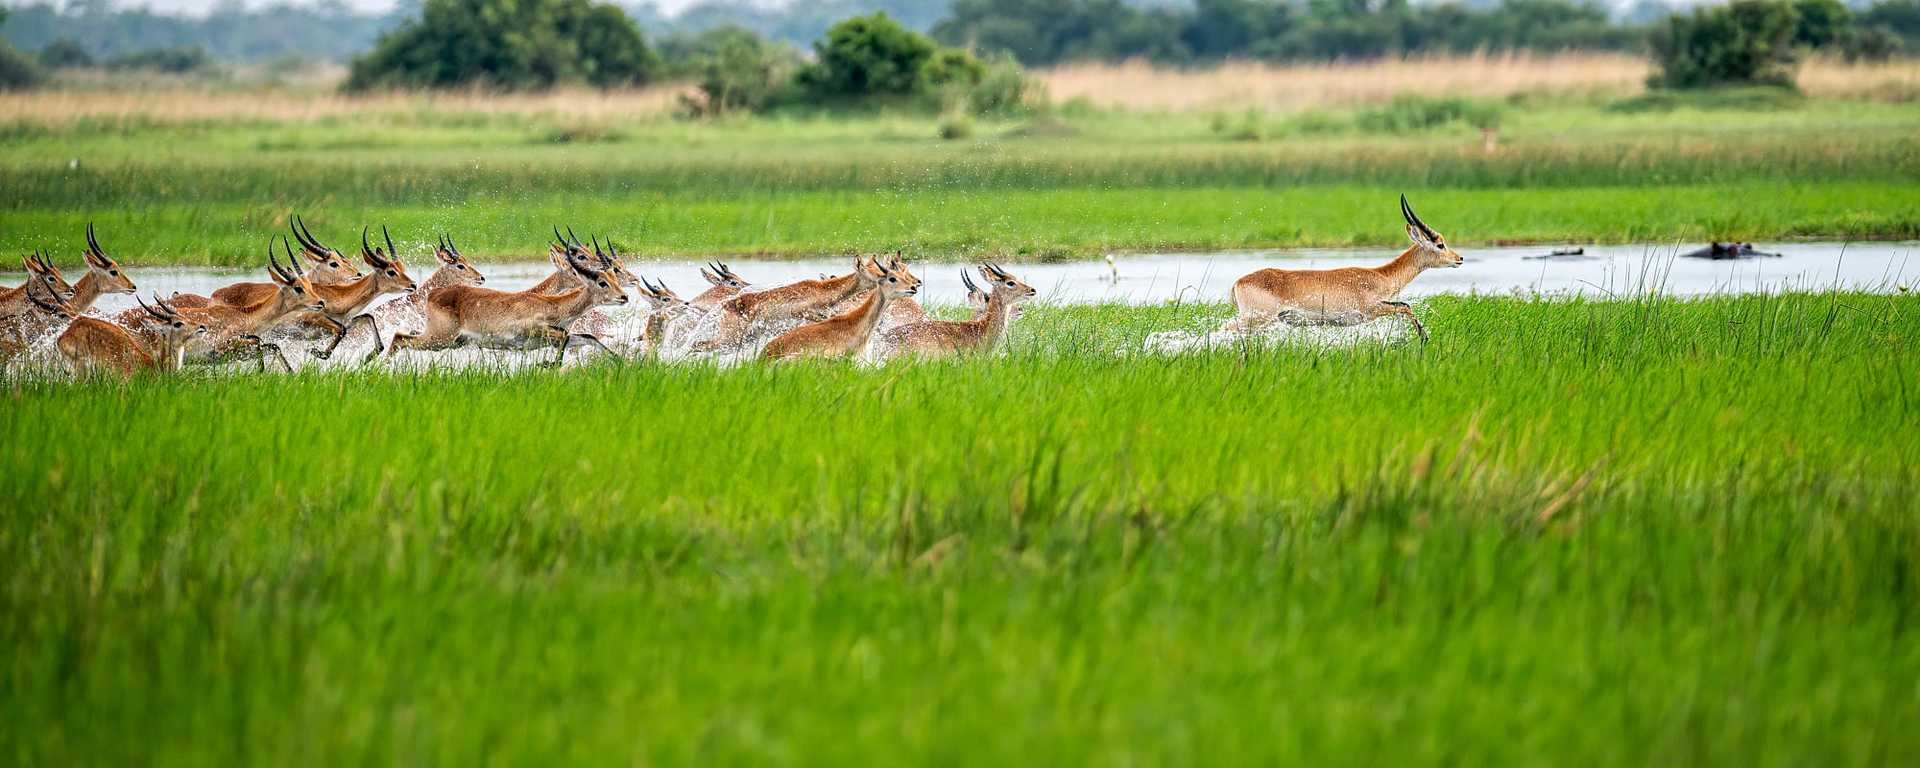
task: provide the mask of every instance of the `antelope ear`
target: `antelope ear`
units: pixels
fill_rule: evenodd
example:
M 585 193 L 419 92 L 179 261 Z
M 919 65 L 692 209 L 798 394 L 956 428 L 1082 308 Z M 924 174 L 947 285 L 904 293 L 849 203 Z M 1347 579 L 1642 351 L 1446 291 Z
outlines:
M 1407 233 L 1410 240 L 1414 245 L 1427 249 L 1431 249 L 1435 247 L 1435 241 L 1428 237 L 1423 228 L 1415 224 L 1407 224 Z

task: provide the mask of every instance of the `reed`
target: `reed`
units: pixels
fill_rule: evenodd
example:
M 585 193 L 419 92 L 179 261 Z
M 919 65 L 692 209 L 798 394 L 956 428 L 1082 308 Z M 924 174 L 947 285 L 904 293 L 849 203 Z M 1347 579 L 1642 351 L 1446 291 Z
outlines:
M 1336 762 L 1359 755 L 1396 764 L 1664 762 L 1905 764 L 1920 756 L 1912 598 L 1920 588 L 1920 441 L 1920 309 L 1907 297 L 1811 294 L 1684 301 L 1544 302 L 1476 298 L 1427 301 L 1432 343 L 1226 350 L 1169 357 L 1136 353 L 1146 332 L 1217 325 L 1224 306 L 1032 308 L 1004 358 L 862 369 L 832 363 L 722 368 L 606 365 L 557 372 L 194 376 L 116 383 L 9 382 L 0 432 L 0 549 L 0 750 L 23 763 L 663 762 Z

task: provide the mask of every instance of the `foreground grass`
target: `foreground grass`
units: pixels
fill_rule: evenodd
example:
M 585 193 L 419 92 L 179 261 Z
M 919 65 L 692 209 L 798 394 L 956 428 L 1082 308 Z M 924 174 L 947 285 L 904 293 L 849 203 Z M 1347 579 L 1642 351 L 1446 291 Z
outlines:
M 122 385 L 12 382 L 0 434 L 0 720 L 0 751 L 23 763 L 360 762 L 1258 762 L 1896 764 L 1920 760 L 1920 653 L 1910 622 L 1920 584 L 1920 440 L 1920 307 L 1907 297 L 1819 295 L 1685 302 L 1561 303 L 1439 298 L 1424 305 L 1434 342 L 1332 350 L 1248 349 L 1168 358 L 1120 354 L 1153 330 L 1208 327 L 1220 307 L 1035 309 L 1005 359 L 862 370 L 830 365 L 739 368 L 600 366 L 554 373 L 187 378 Z
M 970 141 L 936 142 L 930 117 L 752 119 L 705 124 L 656 119 L 632 123 L 558 114 L 468 112 L 180 122 L 125 117 L 0 123 L 1 250 L 47 249 L 77 264 L 77 232 L 98 221 L 110 247 L 133 263 L 250 265 L 295 211 L 343 241 L 368 224 L 394 227 L 420 251 L 440 232 L 453 233 L 476 258 L 527 258 L 555 223 L 611 234 L 644 255 L 803 254 L 908 246 L 932 257 L 1022 256 L 1083 257 L 1113 250 L 1379 245 L 1399 239 L 1394 199 L 1404 191 L 1458 243 L 1820 238 L 1897 239 L 1919 237 L 1920 111 L 1910 104 L 1811 102 L 1725 110 L 1524 100 L 1508 105 L 1497 152 L 1484 152 L 1478 132 L 1459 120 L 1408 130 L 1375 129 L 1374 107 L 1293 113 L 1139 115 L 1094 113 L 983 123 Z

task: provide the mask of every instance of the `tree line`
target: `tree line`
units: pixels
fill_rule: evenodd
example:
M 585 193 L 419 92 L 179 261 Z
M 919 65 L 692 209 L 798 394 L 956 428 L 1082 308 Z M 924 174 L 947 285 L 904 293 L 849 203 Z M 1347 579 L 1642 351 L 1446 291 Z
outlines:
M 861 97 L 1002 105 L 1021 90 L 1019 66 L 1139 59 L 1181 67 L 1232 59 L 1283 61 L 1354 59 L 1417 53 L 1516 50 L 1629 50 L 1650 52 L 1661 65 L 1654 84 L 1669 87 L 1784 82 L 1794 60 L 1806 51 L 1836 52 L 1849 58 L 1885 58 L 1920 43 L 1920 0 L 1883 0 L 1857 13 L 1837 0 L 1745 0 L 1679 13 L 1645 27 L 1613 23 L 1599 8 L 1568 0 L 1500 0 L 1498 5 L 1476 8 L 1451 2 L 1414 6 L 1403 0 L 1195 0 L 1189 5 L 1147 4 L 1122 0 L 953 0 L 948 13 L 924 34 L 884 13 L 852 17 L 831 26 L 812 43 L 811 57 L 753 30 L 733 25 L 646 38 L 639 23 L 621 7 L 595 0 L 406 0 L 353 63 L 348 89 L 477 87 L 536 89 L 571 83 L 610 88 L 637 86 L 667 78 L 696 80 L 700 89 L 693 111 L 716 111 Z M 181 70 L 209 60 L 205 49 L 155 47 L 96 61 L 103 44 L 55 38 L 25 45 L 39 60 L 0 48 L 0 72 L 92 65 Z M 229 11 L 231 31 L 247 29 L 241 19 L 282 15 L 274 26 L 287 45 L 322 56 L 372 27 L 330 23 L 354 14 L 334 5 Z M 17 11 L 0 30 L 16 41 L 44 38 L 52 6 L 36 5 Z M 220 42 L 220 51 L 265 51 L 275 47 L 236 31 L 199 40 Z M 179 28 L 158 23 L 145 33 L 100 31 L 139 40 L 184 41 Z M 106 13 L 98 0 L 68 10 L 101 18 L 155 19 L 145 11 Z M 833 70 L 850 56 L 866 60 L 864 68 Z M 928 0 L 892 0 L 919 9 Z M 826 6 L 856 5 L 855 0 L 828 0 Z

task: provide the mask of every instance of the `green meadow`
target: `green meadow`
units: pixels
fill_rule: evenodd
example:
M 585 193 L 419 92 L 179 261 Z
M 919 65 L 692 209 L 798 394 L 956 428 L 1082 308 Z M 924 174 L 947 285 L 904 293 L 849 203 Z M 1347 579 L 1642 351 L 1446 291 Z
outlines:
M 798 255 L 899 247 L 925 258 L 1080 259 L 1111 251 L 1391 244 L 1401 238 L 1393 200 L 1405 191 L 1428 220 L 1459 244 L 1803 239 L 1908 239 L 1920 237 L 1920 109 L 1915 104 L 1779 98 L 1702 102 L 1541 96 L 1507 100 L 1494 150 L 1442 100 L 1290 112 L 1140 114 L 1069 108 L 972 124 L 965 138 L 942 141 L 936 118 L 893 114 L 799 116 L 692 122 L 665 116 L 612 119 L 551 113 L 385 112 L 282 119 L 162 120 L 135 114 L 53 121 L 27 115 L 0 122 L 0 250 L 52 249 L 60 259 L 77 261 L 74 239 L 87 222 L 97 222 L 109 247 L 132 264 L 250 265 L 295 212 L 337 244 L 352 241 L 362 226 L 387 225 L 417 251 L 449 232 L 477 259 L 529 259 L 554 224 L 611 235 L 629 251 L 647 256 Z
M 1920 644 L 1913 633 L 1920 575 L 1920 306 L 1909 295 L 1795 294 L 1698 300 L 1570 301 L 1438 297 L 1421 304 L 1433 341 L 1236 347 L 1161 357 L 1138 351 L 1149 332 L 1210 329 L 1227 314 L 1222 305 L 1034 307 L 1003 357 L 924 365 L 660 366 L 609 361 L 557 371 L 260 375 L 199 373 L 130 381 L 8 380 L 0 416 L 0 706 L 0 753 L 17 764 L 799 763 L 904 764 L 1107 763 L 1900 765 L 1920 758 Z

